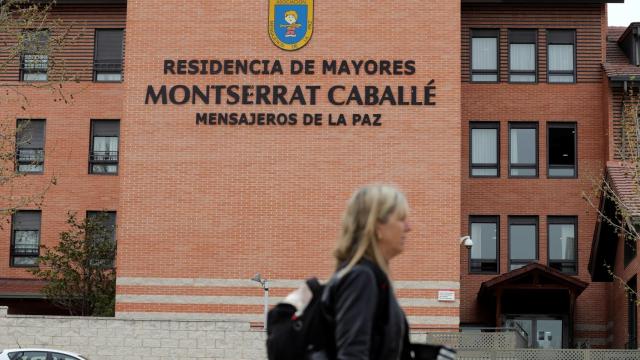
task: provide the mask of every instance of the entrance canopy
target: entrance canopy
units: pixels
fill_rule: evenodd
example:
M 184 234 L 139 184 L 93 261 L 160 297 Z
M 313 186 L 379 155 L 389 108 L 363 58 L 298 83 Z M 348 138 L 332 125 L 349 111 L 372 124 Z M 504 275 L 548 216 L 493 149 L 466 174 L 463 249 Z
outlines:
M 505 290 L 567 290 L 573 293 L 577 296 L 587 287 L 588 283 L 549 267 L 538 263 L 532 263 L 520 268 L 509 272 L 482 283 L 479 294 L 479 298 L 495 297 L 498 292 Z
M 495 327 L 501 327 L 507 315 L 523 314 L 555 315 L 567 320 L 564 327 L 567 339 L 572 339 L 573 317 L 574 319 L 576 298 L 584 291 L 589 284 L 585 282 L 544 265 L 537 263 L 532 263 L 520 268 L 509 272 L 482 283 L 478 296 L 480 302 L 489 308 L 494 307 L 495 311 Z

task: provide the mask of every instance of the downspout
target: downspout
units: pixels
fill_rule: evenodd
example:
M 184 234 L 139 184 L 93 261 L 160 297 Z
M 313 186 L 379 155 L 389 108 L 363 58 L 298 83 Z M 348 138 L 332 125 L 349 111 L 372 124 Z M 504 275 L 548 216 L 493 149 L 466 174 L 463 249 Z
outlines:
M 635 66 L 640 66 L 640 26 L 636 26 L 633 30 L 634 45 L 635 51 L 633 58 L 634 57 L 633 61 Z

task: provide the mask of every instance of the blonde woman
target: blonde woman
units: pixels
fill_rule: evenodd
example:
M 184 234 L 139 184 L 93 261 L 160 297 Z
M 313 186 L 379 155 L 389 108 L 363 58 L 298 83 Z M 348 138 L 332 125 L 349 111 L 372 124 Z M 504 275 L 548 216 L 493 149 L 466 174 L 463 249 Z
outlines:
M 350 199 L 343 217 L 341 234 L 335 252 L 337 263 L 337 271 L 329 282 L 323 294 L 322 301 L 324 310 L 335 326 L 335 355 L 336 360 L 395 360 L 407 358 L 408 346 L 408 331 L 405 316 L 398 303 L 388 279 L 389 262 L 403 251 L 407 235 L 411 230 L 407 217 L 409 210 L 405 196 L 392 186 L 377 185 L 360 188 Z

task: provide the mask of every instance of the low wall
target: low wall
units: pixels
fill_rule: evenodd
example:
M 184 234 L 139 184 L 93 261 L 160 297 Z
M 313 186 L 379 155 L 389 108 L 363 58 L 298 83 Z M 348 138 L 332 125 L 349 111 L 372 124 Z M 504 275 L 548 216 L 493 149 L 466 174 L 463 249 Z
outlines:
M 91 360 L 154 359 L 209 359 L 232 360 L 253 360 L 266 359 L 265 346 L 265 333 L 260 330 L 252 330 L 248 322 L 181 320 L 147 320 L 83 317 L 7 315 L 7 307 L 0 307 L 0 349 L 23 347 L 46 347 L 77 352 L 88 356 Z

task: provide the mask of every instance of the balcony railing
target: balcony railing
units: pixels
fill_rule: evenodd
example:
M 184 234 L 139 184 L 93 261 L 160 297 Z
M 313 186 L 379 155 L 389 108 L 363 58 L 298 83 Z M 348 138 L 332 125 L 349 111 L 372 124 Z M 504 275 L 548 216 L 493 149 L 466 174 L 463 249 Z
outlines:
M 94 81 L 103 82 L 118 82 L 122 81 L 122 59 L 105 59 L 103 60 L 95 60 L 93 69 L 94 71 Z
M 118 151 L 91 151 L 89 161 L 94 164 L 118 164 Z
M 44 150 L 41 148 L 28 148 L 22 147 L 17 149 L 16 157 L 19 164 L 41 164 L 44 160 Z
M 457 358 L 461 360 L 635 360 L 640 359 L 640 350 L 593 349 L 525 349 L 503 350 L 481 350 L 459 350 Z
M 36 245 L 35 247 L 13 247 L 11 253 L 12 256 L 17 257 L 38 257 L 39 255 L 39 249 Z

